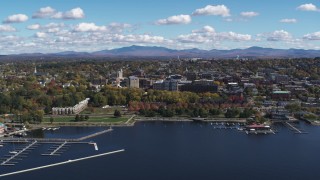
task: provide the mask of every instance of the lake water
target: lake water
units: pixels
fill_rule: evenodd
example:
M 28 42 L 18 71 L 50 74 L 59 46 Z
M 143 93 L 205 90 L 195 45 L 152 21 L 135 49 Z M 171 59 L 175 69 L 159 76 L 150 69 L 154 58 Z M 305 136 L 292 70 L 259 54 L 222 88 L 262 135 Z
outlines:
M 54 180 L 61 179 L 70 179 L 85 180 L 95 178 L 99 179 L 118 180 L 169 180 L 174 179 L 193 180 L 197 179 L 238 180 L 248 180 L 252 179 L 267 180 L 316 180 L 320 179 L 320 128 L 300 123 L 298 126 L 310 133 L 301 135 L 295 134 L 285 126 L 276 126 L 278 133 L 274 135 L 248 135 L 233 129 L 214 129 L 212 125 L 187 122 L 166 123 L 160 122 L 143 122 L 131 127 L 114 128 L 113 132 L 89 139 L 98 143 L 99 151 L 95 151 L 92 145 L 83 144 L 70 146 L 68 150 L 60 156 L 49 157 L 40 155 L 48 149 L 51 145 L 42 145 L 37 148 L 15 166 L 11 167 L 0 166 L 0 174 L 68 160 L 125 148 L 125 152 L 105 156 L 49 168 L 1 178 L 5 180 L 38 179 Z M 105 128 L 99 127 L 95 128 L 89 127 L 82 128 L 76 127 L 66 127 L 56 131 L 35 132 L 32 136 L 68 138 L 68 137 L 77 138 Z M 19 145 L 9 144 L 0 149 L 1 156 L 7 154 L 7 151 Z

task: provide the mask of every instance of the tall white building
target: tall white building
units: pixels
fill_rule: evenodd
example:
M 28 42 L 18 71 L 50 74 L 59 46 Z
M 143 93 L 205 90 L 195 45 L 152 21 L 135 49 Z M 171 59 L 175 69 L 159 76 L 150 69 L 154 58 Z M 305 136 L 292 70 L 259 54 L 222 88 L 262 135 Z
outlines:
M 139 78 L 134 76 L 129 76 L 129 78 L 127 80 L 127 87 L 132 88 L 139 88 Z
M 123 77 L 123 70 L 121 68 L 120 71 L 117 72 L 117 78 L 121 80 L 125 79 Z

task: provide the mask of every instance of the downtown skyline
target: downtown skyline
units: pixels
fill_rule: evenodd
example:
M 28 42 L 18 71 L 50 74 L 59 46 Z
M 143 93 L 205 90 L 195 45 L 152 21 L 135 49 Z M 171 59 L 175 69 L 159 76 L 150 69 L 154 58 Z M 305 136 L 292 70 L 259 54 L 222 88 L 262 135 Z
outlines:
M 46 53 L 69 51 L 83 51 L 88 52 L 134 45 L 151 46 L 160 46 L 175 49 L 187 49 L 192 48 L 207 49 L 224 49 L 247 48 L 252 46 L 269 47 L 283 49 L 293 48 L 304 49 L 320 49 L 320 27 L 316 20 L 320 14 L 320 2 L 315 0 L 284 0 L 280 2 L 273 0 L 266 2 L 258 2 L 251 0 L 243 0 L 239 2 L 233 2 L 229 0 L 220 1 L 198 0 L 191 0 L 187 2 L 182 2 L 178 0 L 155 2 L 144 0 L 133 1 L 121 0 L 114 2 L 98 0 L 94 1 L 72 0 L 65 2 L 61 0 L 52 1 L 46 0 L 31 0 L 27 2 L 21 2 L 17 0 L 13 0 L 9 2 L 1 2 L 0 15 L 0 46 L 1 54 L 11 54 L 41 52 Z

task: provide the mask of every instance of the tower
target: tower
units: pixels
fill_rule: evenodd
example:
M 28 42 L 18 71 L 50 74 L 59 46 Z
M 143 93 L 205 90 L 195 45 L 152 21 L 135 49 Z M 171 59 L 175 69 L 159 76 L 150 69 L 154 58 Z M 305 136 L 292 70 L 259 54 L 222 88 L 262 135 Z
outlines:
M 123 70 L 121 68 L 119 72 L 118 70 L 117 77 L 117 78 L 122 79 L 123 79 Z

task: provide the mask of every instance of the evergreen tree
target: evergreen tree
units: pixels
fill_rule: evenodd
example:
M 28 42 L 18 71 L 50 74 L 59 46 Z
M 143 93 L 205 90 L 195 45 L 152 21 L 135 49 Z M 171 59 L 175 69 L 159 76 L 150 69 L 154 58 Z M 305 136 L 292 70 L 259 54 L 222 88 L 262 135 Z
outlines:
M 114 112 L 114 116 L 117 117 L 121 117 L 121 112 L 120 111 L 116 109 Z

